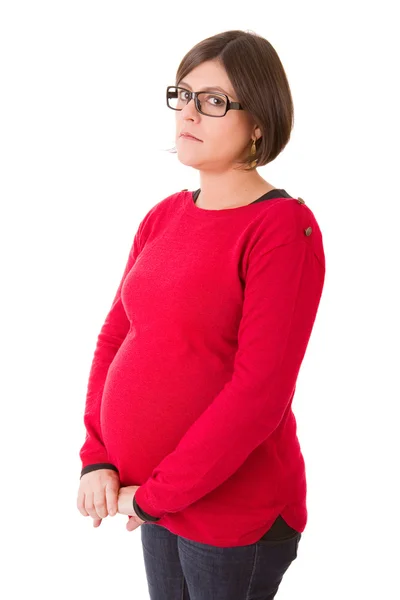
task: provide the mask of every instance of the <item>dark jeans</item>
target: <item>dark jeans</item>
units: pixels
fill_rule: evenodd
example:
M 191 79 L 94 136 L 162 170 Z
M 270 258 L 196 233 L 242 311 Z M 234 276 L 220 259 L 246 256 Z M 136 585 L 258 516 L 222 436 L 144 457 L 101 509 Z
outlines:
M 302 534 L 295 531 L 289 538 L 276 540 L 262 538 L 254 544 L 236 547 L 218 547 L 193 541 L 181 536 L 177 536 L 162 526 L 146 522 L 140 526 L 145 569 L 150 596 L 150 600 L 272 600 L 275 596 L 284 574 L 297 556 L 298 545 Z

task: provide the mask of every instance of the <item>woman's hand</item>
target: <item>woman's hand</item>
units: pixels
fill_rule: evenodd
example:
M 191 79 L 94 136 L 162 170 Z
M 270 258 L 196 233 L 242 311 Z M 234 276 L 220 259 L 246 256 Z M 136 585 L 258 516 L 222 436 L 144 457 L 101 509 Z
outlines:
M 100 469 L 87 473 L 80 478 L 79 488 L 77 502 L 77 507 L 83 516 L 91 516 L 93 519 L 93 526 L 98 527 L 101 523 L 103 518 L 109 515 L 112 516 L 116 514 L 117 510 L 117 501 L 120 484 L 119 476 L 113 469 Z
M 133 531 L 145 522 L 135 513 L 133 505 L 133 499 L 136 493 L 140 486 L 127 486 L 125 487 L 120 487 L 119 491 L 118 500 L 118 513 L 123 514 L 129 516 L 129 520 L 126 526 L 127 531 Z

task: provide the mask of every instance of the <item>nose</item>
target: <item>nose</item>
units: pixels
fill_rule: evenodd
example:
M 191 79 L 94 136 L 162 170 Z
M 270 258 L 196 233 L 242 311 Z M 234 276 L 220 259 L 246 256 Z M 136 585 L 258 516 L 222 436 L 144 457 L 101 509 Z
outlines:
M 186 118 L 189 117 L 193 118 L 193 116 L 199 115 L 199 113 L 196 108 L 194 98 L 191 98 L 183 108 L 182 107 L 181 114 L 182 118 Z

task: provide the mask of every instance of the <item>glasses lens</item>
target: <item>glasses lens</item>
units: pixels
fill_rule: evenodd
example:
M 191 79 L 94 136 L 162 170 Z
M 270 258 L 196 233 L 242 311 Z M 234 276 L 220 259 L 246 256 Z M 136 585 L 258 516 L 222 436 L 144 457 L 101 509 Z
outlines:
M 217 93 L 206 92 L 202 92 L 197 95 L 202 113 L 211 116 L 221 116 L 225 114 L 227 104 L 226 97 Z M 176 110 L 182 110 L 186 105 L 190 99 L 190 94 L 186 89 L 170 86 L 167 91 L 167 102 L 169 107 Z
M 212 116 L 221 116 L 225 114 L 227 104 L 225 96 L 218 94 L 210 92 L 201 92 L 198 96 L 201 111 L 205 114 Z

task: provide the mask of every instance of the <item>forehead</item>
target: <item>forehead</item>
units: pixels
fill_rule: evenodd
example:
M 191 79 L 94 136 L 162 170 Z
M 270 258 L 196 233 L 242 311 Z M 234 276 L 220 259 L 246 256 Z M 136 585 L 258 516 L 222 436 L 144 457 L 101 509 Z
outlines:
M 181 86 L 186 87 L 192 91 L 218 91 L 224 93 L 233 98 L 234 96 L 234 92 L 224 68 L 220 65 L 214 62 L 206 62 L 196 67 L 181 80 L 177 83 Z
M 215 92 L 217 91 L 225 94 L 229 96 L 232 96 L 225 89 L 219 86 L 215 85 L 210 85 L 212 86 L 195 86 L 196 91 L 208 91 Z M 192 89 L 191 85 L 187 82 L 183 80 L 179 83 L 179 86 L 182 86 L 188 88 L 189 90 L 193 90 Z

